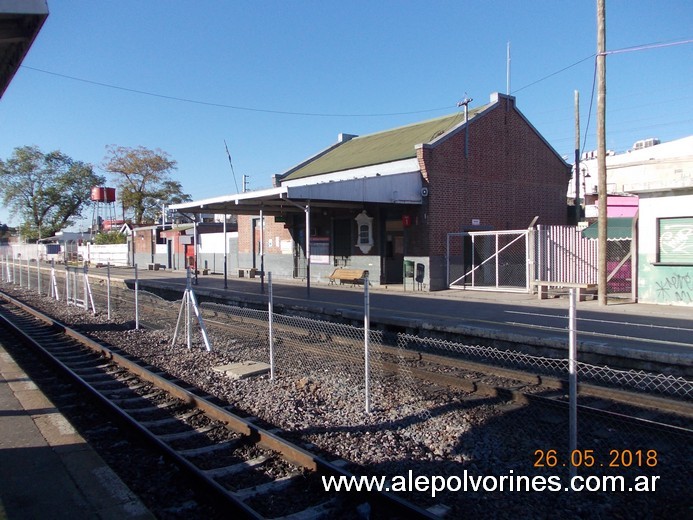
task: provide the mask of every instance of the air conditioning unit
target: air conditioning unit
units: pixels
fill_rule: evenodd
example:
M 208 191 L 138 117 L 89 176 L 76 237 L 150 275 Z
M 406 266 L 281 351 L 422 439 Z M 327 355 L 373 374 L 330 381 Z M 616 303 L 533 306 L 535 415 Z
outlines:
M 638 150 L 654 146 L 660 144 L 660 140 L 657 138 L 647 138 L 649 139 L 640 140 L 635 142 L 633 146 L 633 150 Z

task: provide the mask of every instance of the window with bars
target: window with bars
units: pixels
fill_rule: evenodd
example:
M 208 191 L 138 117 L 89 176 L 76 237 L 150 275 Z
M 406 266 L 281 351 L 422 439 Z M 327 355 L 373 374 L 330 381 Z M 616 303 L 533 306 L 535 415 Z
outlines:
M 657 231 L 658 235 L 657 244 L 657 262 L 665 264 L 693 265 L 693 216 L 691 217 L 675 217 L 661 218 L 657 219 Z

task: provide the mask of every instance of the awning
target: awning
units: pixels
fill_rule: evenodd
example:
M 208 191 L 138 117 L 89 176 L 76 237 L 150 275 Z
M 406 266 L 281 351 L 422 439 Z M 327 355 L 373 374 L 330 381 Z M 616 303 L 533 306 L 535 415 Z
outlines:
M 0 2 L 0 96 L 1 98 L 13 77 L 19 68 L 49 14 L 46 0 L 23 0 L 21 1 L 6 1 Z
M 633 217 L 613 217 L 611 218 L 607 218 L 607 240 L 615 241 L 618 240 L 628 240 L 632 239 L 632 235 Z M 582 231 L 583 238 L 598 239 L 598 222 L 595 222 Z
M 296 204 L 309 204 L 313 208 L 361 208 L 364 203 L 421 205 L 422 201 L 422 178 L 419 171 L 384 175 L 374 174 L 373 176 L 332 181 L 303 183 L 287 183 L 279 187 L 176 204 L 169 206 L 173 211 L 197 213 L 236 214 L 255 214 L 261 209 L 268 215 L 281 215 L 302 210 Z

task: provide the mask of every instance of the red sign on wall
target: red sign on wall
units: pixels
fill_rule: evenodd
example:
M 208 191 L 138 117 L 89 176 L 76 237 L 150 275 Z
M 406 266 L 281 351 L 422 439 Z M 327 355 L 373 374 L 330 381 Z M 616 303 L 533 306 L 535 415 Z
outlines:
M 402 217 L 402 221 L 403 227 L 410 227 L 411 225 L 411 216 L 409 215 L 403 215 Z

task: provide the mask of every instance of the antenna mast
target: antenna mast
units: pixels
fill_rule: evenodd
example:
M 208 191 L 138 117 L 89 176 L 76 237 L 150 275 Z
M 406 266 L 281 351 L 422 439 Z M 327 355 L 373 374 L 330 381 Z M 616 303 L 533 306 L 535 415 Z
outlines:
M 507 44 L 506 68 L 506 94 L 510 96 L 511 90 L 511 62 L 510 41 L 508 41 Z
M 239 193 L 238 187 L 236 179 L 235 172 L 233 167 L 231 158 L 228 147 L 225 139 L 224 141 L 225 147 L 233 177 L 236 190 L 237 193 Z

